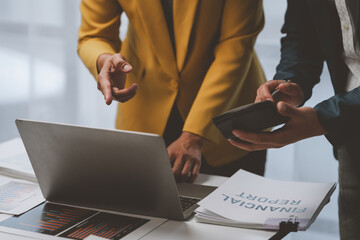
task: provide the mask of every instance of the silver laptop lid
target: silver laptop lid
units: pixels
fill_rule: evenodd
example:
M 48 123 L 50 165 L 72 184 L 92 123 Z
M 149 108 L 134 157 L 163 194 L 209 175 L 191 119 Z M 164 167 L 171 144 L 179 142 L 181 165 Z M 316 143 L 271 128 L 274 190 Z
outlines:
M 43 194 L 48 201 L 131 213 L 173 219 L 182 220 L 183 216 L 176 186 L 163 138 L 158 135 L 116 130 L 109 130 L 17 119 L 16 124 L 30 159 Z

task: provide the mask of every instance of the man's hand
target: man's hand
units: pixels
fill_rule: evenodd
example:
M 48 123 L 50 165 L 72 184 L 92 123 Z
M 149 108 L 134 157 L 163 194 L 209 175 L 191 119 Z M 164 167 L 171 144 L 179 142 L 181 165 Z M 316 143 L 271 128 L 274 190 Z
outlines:
M 106 104 L 109 105 L 111 104 L 112 100 L 115 100 L 123 103 L 129 100 L 135 96 L 138 86 L 136 83 L 132 84 L 129 88 L 125 88 L 126 74 L 132 71 L 132 67 L 125 59 L 121 54 L 118 53 L 113 55 L 109 54 L 104 54 L 100 55 L 97 61 L 97 65 L 99 73 L 97 81 L 98 85 L 98 89 L 103 93 Z
M 279 148 L 291 143 L 293 143 L 306 138 L 325 134 L 325 131 L 319 122 L 317 114 L 313 108 L 307 107 L 296 108 L 284 102 L 278 102 L 277 107 L 279 113 L 290 118 L 290 120 L 281 128 L 272 132 L 249 133 L 238 130 L 234 130 L 232 133 L 242 141 L 229 140 L 231 144 L 239 148 L 249 151 L 261 150 L 271 148 Z
M 179 138 L 175 141 L 167 148 L 170 160 L 173 165 L 173 172 L 176 180 L 184 182 L 194 182 L 197 177 L 198 176 L 201 164 L 201 150 L 205 140 L 201 137 L 197 135 L 187 132 L 183 132 Z
M 299 86 L 298 84 L 294 83 L 287 82 L 282 80 L 270 80 L 260 86 L 257 91 L 257 96 L 255 102 L 266 101 L 264 100 L 269 100 L 274 102 L 283 101 L 293 106 L 297 106 L 301 104 L 302 103 L 304 99 L 304 95 L 302 90 Z M 278 92 L 273 96 L 271 94 L 276 91 Z

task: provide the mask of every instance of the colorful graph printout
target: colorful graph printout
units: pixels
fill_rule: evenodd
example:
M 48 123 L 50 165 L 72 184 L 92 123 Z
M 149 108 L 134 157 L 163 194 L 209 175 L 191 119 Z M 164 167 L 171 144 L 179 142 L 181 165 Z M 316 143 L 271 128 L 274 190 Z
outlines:
M 116 240 L 120 239 L 129 233 L 133 231 L 148 222 L 150 220 L 132 217 L 103 213 L 101 213 L 87 220 L 59 236 L 68 238 L 77 239 L 83 239 L 91 235 L 93 235 L 104 238 L 109 239 Z
M 1 186 L 0 187 L 0 212 L 6 212 L 4 213 L 10 212 L 10 214 L 12 210 L 20 207 L 32 200 L 41 196 L 41 193 L 38 185 L 33 184 L 29 183 L 11 181 Z M 30 207 L 31 208 L 42 202 L 36 201 L 35 200 L 35 204 Z
M 15 216 L 4 221 L 0 223 L 0 225 L 8 227 L 32 232 L 36 232 L 55 236 L 59 233 L 62 232 L 72 226 L 79 223 L 89 217 L 97 213 L 96 211 L 70 207 L 48 203 L 44 203 L 33 209 L 19 216 Z
M 50 203 L 43 203 L 37 207 L 19 216 L 15 216 L 0 222 L 0 226 L 27 231 L 72 239 L 83 239 L 91 235 L 97 236 L 107 239 L 118 240 L 150 221 L 147 219 L 138 218 L 114 214 L 105 213 L 84 209 L 66 206 Z

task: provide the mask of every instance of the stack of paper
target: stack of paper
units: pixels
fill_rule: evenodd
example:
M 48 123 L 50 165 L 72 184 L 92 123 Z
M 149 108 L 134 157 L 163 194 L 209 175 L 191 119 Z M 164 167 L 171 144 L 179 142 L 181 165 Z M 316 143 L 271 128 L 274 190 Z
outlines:
M 279 223 L 291 219 L 295 219 L 299 223 L 298 230 L 305 230 L 310 226 L 322 209 L 329 201 L 331 195 L 335 189 L 336 183 L 287 182 L 268 179 L 242 170 L 239 170 L 226 182 L 208 196 L 199 202 L 200 207 L 196 211 L 195 220 L 200 222 L 247 228 L 264 229 L 279 229 Z
M 37 183 L 37 181 L 29 159 L 26 152 L 25 148 L 20 138 L 14 138 L 14 139 L 4 142 L 0 144 L 0 174 L 15 178 L 22 179 Z

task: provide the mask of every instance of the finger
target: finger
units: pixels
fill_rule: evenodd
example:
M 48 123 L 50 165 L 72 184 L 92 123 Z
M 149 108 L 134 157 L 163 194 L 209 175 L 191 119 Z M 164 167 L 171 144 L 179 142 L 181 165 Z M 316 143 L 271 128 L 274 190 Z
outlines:
M 198 177 L 201 164 L 201 161 L 199 161 L 194 164 L 190 180 L 191 183 L 193 183 L 197 178 Z
M 191 160 L 187 160 L 185 163 L 183 168 L 181 172 L 181 177 L 182 181 L 187 181 L 191 176 L 191 169 L 194 163 L 195 162 Z
M 176 157 L 172 155 L 172 156 L 169 158 L 172 168 L 176 159 Z
M 169 156 L 170 162 L 174 161 L 176 156 L 173 150 L 172 149 L 171 145 L 170 144 L 167 148 L 167 151 Z
M 171 167 L 173 167 L 176 157 L 176 156 L 172 150 L 171 151 L 171 147 L 168 147 L 167 149 L 169 157 L 169 160 L 171 164 Z
M 257 95 L 255 101 L 255 102 L 259 102 L 267 100 L 273 101 L 273 98 L 272 97 L 269 89 L 268 86 L 262 86 L 260 87 L 259 87 L 257 91 Z
M 110 105 L 112 101 L 112 95 L 111 84 L 109 79 L 107 75 L 103 73 L 100 73 L 98 76 L 97 83 L 98 81 L 98 88 L 102 93 L 104 96 L 105 101 L 107 105 Z
M 233 130 L 233 134 L 241 140 L 246 142 L 244 143 L 246 144 L 269 145 L 281 145 L 282 141 L 281 137 L 283 137 L 282 134 L 284 135 L 284 133 L 280 131 L 280 128 L 279 130 L 272 132 L 261 132 L 255 133 L 249 132 L 245 132 L 238 130 Z
M 298 116 L 300 114 L 298 109 L 282 101 L 277 104 L 277 109 L 280 114 L 284 116 L 286 116 L 290 118 L 294 118 Z
M 183 167 L 184 162 L 183 161 L 183 157 L 178 155 L 175 160 L 173 168 L 173 173 L 176 179 L 179 179 L 180 178 L 180 174 Z
M 299 85 L 295 83 L 283 82 L 278 87 L 281 92 L 288 95 L 294 96 L 298 96 L 302 91 Z
M 121 95 L 123 94 L 117 95 L 115 95 L 114 92 L 113 90 L 113 99 L 119 102 L 125 103 L 124 102 L 128 101 L 136 95 L 136 92 L 135 92 L 131 94 Z
M 139 86 L 135 83 L 129 87 L 124 89 L 120 89 L 117 87 L 113 87 L 112 90 L 112 96 L 118 101 L 122 102 L 127 101 L 134 97 L 136 94 L 138 87 Z
M 121 89 L 125 88 L 126 78 L 126 73 L 125 73 L 121 71 L 117 71 L 119 72 L 115 72 L 111 73 L 111 82 L 113 87 L 118 87 L 116 88 Z
M 255 151 L 267 149 L 272 148 L 277 148 L 282 147 L 281 145 L 267 144 L 255 144 L 242 142 L 233 140 L 229 140 L 230 143 L 234 146 L 241 149 L 248 151 Z
M 114 99 L 119 102 L 124 103 L 132 99 L 134 96 L 130 96 L 132 97 L 122 99 L 120 100 Z
M 112 62 L 115 68 L 115 70 L 113 71 L 119 70 L 125 73 L 128 73 L 132 71 L 132 67 L 125 59 L 121 54 L 114 54 L 113 59 L 112 57 Z
M 277 95 L 273 97 L 275 101 L 275 102 L 279 102 L 282 101 L 287 103 L 291 103 L 291 105 L 294 101 L 294 97 L 283 93 L 281 92 L 277 93 L 279 94 L 275 94 Z M 298 105 L 293 105 L 296 106 Z
M 283 81 L 281 80 L 269 80 L 264 84 L 259 87 L 257 91 L 257 96 L 255 100 L 255 102 L 258 102 L 267 100 L 274 101 L 272 94 Z

